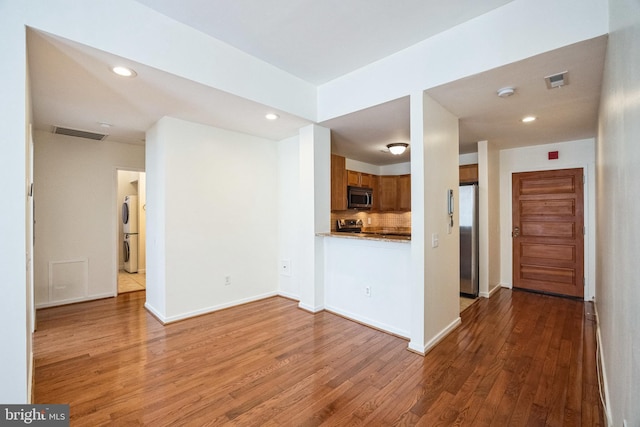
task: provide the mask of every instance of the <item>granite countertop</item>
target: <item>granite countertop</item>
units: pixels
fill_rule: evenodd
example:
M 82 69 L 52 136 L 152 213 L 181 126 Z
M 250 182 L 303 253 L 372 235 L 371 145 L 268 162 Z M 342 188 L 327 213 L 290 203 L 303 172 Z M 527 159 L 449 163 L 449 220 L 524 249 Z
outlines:
M 411 235 L 410 231 L 393 229 L 395 230 L 386 229 L 382 230 L 363 229 L 363 231 L 359 233 L 341 232 L 337 232 L 333 231 L 329 233 L 317 233 L 317 235 L 344 238 L 349 239 L 370 240 L 404 242 L 411 242 Z

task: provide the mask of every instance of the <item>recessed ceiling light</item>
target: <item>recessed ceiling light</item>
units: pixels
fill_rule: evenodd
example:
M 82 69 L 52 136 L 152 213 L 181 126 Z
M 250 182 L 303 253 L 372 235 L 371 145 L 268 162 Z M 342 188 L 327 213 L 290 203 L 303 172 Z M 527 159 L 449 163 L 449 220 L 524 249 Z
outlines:
M 537 118 L 534 116 L 527 116 L 523 118 L 522 117 L 522 122 L 525 123 L 527 123 L 535 121 Z
M 274 113 L 269 113 L 265 115 L 265 118 L 269 120 L 277 120 L 279 117 L 279 115 Z
M 127 77 L 135 77 L 137 74 L 134 70 L 127 67 L 121 66 L 116 66 L 112 68 L 112 72 L 120 76 Z

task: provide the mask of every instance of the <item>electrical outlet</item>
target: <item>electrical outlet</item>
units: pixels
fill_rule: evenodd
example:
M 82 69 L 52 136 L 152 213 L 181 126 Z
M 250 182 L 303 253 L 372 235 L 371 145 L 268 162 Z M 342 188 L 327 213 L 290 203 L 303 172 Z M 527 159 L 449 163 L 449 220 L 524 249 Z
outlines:
M 230 286 L 231 284 L 231 277 L 232 276 L 228 275 L 226 276 L 225 277 L 225 286 Z
M 367 297 L 371 297 L 371 289 L 368 285 L 366 288 L 365 286 L 365 294 Z
M 371 225 L 372 222 L 370 217 L 368 217 L 367 220 L 368 225 Z

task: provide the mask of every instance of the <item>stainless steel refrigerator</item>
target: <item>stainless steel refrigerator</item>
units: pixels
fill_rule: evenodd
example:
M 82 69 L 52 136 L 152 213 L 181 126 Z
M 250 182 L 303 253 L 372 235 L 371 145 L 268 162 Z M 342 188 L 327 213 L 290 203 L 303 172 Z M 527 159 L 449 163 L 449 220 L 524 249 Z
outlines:
M 460 294 L 467 296 L 478 296 L 478 206 L 478 184 L 471 184 L 459 186 L 459 214 L 460 236 Z

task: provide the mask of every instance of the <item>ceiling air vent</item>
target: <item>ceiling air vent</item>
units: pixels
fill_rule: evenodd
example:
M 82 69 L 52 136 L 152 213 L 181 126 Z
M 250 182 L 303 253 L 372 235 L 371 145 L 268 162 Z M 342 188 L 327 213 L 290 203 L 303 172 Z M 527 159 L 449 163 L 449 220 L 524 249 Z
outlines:
M 55 126 L 53 128 L 53 133 L 56 134 L 83 138 L 100 141 L 104 140 L 108 135 L 104 134 L 75 129 L 68 128 Z
M 546 85 L 548 89 L 558 88 L 563 86 L 568 85 L 569 81 L 568 80 L 568 71 L 563 72 L 559 73 L 545 77 Z

